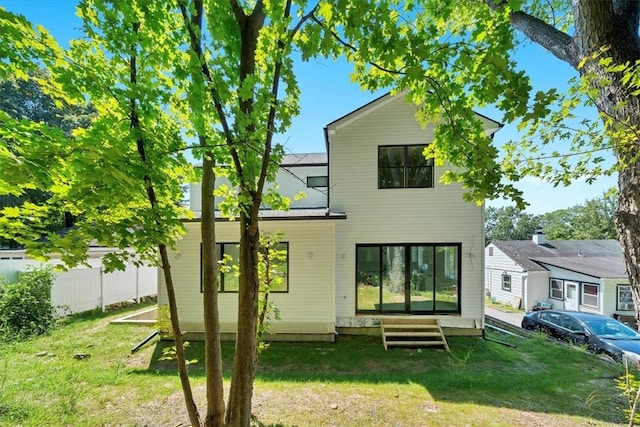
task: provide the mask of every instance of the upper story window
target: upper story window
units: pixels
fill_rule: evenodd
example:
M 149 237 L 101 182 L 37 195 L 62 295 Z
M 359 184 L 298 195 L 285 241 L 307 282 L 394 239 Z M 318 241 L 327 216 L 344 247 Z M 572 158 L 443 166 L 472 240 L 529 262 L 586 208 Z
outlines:
M 308 176 L 307 179 L 306 185 L 308 188 L 323 187 L 328 187 L 328 176 Z
M 433 159 L 426 159 L 423 154 L 426 145 L 409 145 L 405 146 L 378 146 L 378 188 L 429 188 L 433 187 Z

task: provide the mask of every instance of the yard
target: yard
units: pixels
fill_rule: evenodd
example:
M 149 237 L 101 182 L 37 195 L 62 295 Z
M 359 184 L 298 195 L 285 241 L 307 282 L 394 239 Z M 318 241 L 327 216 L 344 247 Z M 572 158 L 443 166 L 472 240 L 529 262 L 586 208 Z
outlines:
M 624 423 L 623 403 L 614 381 L 621 373 L 620 368 L 583 351 L 549 343 L 542 337 L 525 340 L 496 335 L 490 337 L 515 344 L 514 348 L 478 338 L 450 337 L 451 354 L 439 349 L 395 349 L 384 352 L 380 339 L 372 337 L 339 337 L 336 343 L 273 343 L 261 356 L 253 403 L 256 426 L 359 426 L 382 425 L 407 426 L 439 425 L 462 426 L 609 426 Z M 159 360 L 170 343 L 153 340 L 132 356 L 130 349 L 152 332 L 148 327 L 128 324 L 109 325 L 110 321 L 122 316 L 122 312 L 79 317 L 45 337 L 0 349 L 0 425 L 149 426 L 174 426 L 187 425 L 178 378 L 172 361 Z M 187 349 L 188 357 L 199 361 L 189 366 L 198 403 L 204 408 L 203 344 L 194 342 Z M 232 344 L 225 344 L 223 356 L 226 367 L 230 367 L 233 350 Z

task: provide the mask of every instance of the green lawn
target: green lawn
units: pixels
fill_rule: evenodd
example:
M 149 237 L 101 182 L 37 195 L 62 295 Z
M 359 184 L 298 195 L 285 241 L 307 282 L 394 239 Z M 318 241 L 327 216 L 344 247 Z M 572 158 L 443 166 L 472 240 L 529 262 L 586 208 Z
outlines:
M 625 422 L 615 380 L 622 373 L 620 368 L 583 351 L 550 343 L 540 336 L 527 340 L 493 335 L 489 337 L 516 344 L 514 348 L 478 338 L 450 337 L 451 354 L 439 349 L 383 349 L 380 339 L 372 337 L 339 337 L 336 343 L 274 343 L 262 354 L 254 392 L 254 412 L 258 426 L 365 426 L 378 425 L 421 426 L 426 425 L 481 426 L 547 425 L 552 426 L 610 426 Z M 178 379 L 172 362 L 158 360 L 169 343 L 153 340 L 133 356 L 129 350 L 152 331 L 148 327 L 137 325 L 110 325 L 109 321 L 122 315 L 113 313 L 82 318 L 61 327 L 49 336 L 0 348 L 0 426 L 95 426 L 182 425 L 186 422 Z M 204 394 L 203 365 L 199 362 L 190 366 L 195 394 L 201 407 Z M 194 342 L 187 349 L 188 357 L 202 361 L 203 344 Z M 233 353 L 232 344 L 224 344 L 223 362 L 229 369 Z M 77 360 L 75 354 L 87 354 L 91 357 Z

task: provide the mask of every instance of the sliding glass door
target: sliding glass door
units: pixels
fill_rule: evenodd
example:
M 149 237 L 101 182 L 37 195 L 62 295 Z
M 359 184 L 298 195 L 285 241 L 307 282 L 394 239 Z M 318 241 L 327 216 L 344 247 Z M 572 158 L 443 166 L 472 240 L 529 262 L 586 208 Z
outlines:
M 356 245 L 356 293 L 358 313 L 398 313 L 421 314 L 459 312 L 460 268 L 459 258 L 460 244 L 408 244 L 402 245 L 391 244 L 387 245 Z

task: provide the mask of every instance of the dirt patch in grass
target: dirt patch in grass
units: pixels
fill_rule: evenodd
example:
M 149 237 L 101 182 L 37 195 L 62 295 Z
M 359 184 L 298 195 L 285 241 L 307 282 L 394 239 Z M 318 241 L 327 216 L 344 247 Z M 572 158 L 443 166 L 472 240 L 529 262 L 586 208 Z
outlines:
M 307 386 L 303 385 L 287 386 L 277 390 L 261 384 L 255 386 L 253 401 L 253 426 L 265 427 L 312 426 L 351 426 L 392 425 L 398 427 L 409 427 L 423 425 L 474 426 L 521 426 L 544 425 L 558 427 L 575 427 L 614 426 L 618 425 L 562 415 L 517 410 L 497 407 L 488 409 L 482 406 L 483 417 L 474 412 L 466 413 L 470 408 L 457 412 L 445 403 L 434 402 L 427 393 L 398 391 L 382 397 L 366 387 L 355 387 L 348 390 L 337 388 L 333 385 Z M 154 425 L 189 426 L 181 393 L 175 393 L 160 400 L 138 408 L 134 421 L 136 425 Z M 194 386 L 194 395 L 201 411 L 205 409 L 205 386 Z

